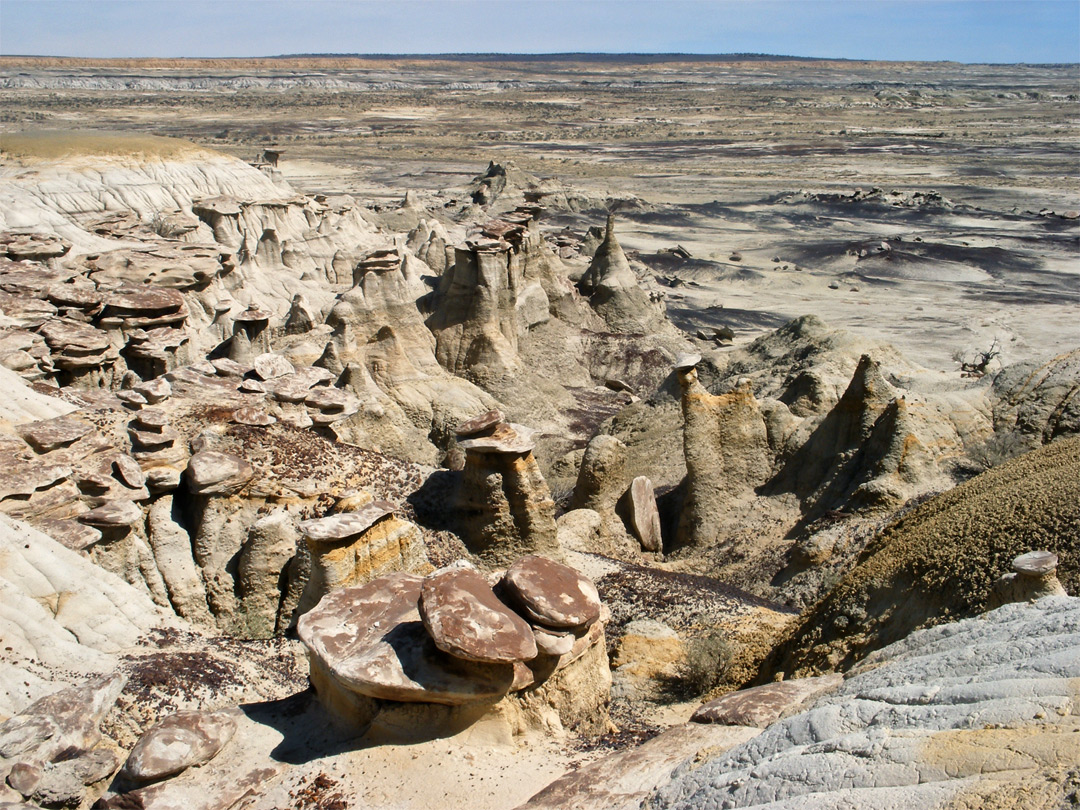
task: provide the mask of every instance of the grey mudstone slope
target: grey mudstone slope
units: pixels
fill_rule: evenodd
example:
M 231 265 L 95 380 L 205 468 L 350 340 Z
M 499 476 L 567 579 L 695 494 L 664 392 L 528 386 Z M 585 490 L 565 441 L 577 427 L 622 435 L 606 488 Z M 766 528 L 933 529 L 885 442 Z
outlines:
M 1050 597 L 1034 603 L 1013 604 L 973 619 L 920 631 L 870 656 L 838 690 L 807 711 L 775 723 L 757 737 L 706 762 L 686 765 L 643 805 L 654 810 L 714 810 L 736 808 L 806 810 L 810 808 L 872 808 L 880 810 L 950 806 L 1028 807 L 1025 792 L 1035 782 L 1045 787 L 1080 762 L 1080 706 L 1076 695 L 1080 670 L 1080 598 Z

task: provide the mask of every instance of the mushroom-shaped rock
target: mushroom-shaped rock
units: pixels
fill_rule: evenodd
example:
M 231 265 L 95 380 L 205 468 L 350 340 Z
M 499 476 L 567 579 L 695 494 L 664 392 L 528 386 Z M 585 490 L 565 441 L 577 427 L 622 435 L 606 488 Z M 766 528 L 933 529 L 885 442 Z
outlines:
M 232 737 L 236 730 L 235 709 L 213 712 L 185 711 L 170 715 L 147 731 L 134 747 L 122 770 L 124 776 L 136 782 L 150 782 L 173 776 L 191 767 L 203 764 L 214 758 Z
M 300 617 L 297 633 L 308 651 L 312 681 L 323 702 L 337 705 L 340 690 L 375 698 L 400 701 L 456 705 L 495 699 L 507 694 L 513 682 L 513 665 L 468 662 L 443 653 L 436 647 L 420 620 L 417 608 L 423 580 L 418 576 L 397 572 L 359 586 L 339 589 L 325 596 L 314 609 Z
M 571 567 L 537 555 L 529 555 L 515 562 L 506 572 L 503 582 L 506 592 L 529 619 L 551 628 L 573 628 L 592 625 L 600 618 L 601 604 L 598 592 L 592 581 Z
M 438 648 L 456 657 L 471 661 L 497 663 L 510 663 L 529 660 L 537 656 L 537 646 L 529 625 L 496 597 L 483 575 L 470 566 L 455 564 L 435 572 L 424 580 L 420 602 L 420 611 L 424 624 Z
M 534 431 L 524 426 L 510 423 L 499 423 L 491 430 L 483 435 L 475 435 L 458 443 L 466 452 L 512 454 L 522 454 L 530 453 L 535 447 Z
M 252 426 L 268 426 L 276 423 L 277 419 L 269 414 L 263 409 L 250 406 L 243 407 L 234 411 L 232 418 L 235 423 Z
M 301 611 L 315 604 L 328 593 L 337 589 L 354 586 L 396 571 L 419 571 L 427 568 L 425 544 L 420 530 L 413 524 L 394 515 L 397 506 L 387 501 L 366 502 L 353 511 L 339 511 L 331 516 L 300 522 L 299 527 L 304 534 L 311 560 L 311 570 L 300 604 Z
M 189 488 L 196 494 L 215 495 L 232 494 L 238 491 L 254 477 L 254 471 L 250 463 L 235 455 L 210 451 L 203 451 L 191 456 L 186 473 Z
M 992 608 L 1011 602 L 1020 602 L 1036 600 L 1045 596 L 1063 596 L 1067 593 L 1057 577 L 1058 556 L 1052 552 L 1044 550 L 1036 550 L 1020 555 L 1014 559 L 1012 565 L 1013 571 L 1002 576 L 994 583 L 988 596 L 987 607 Z
M 247 309 L 236 316 L 234 320 L 244 323 L 249 323 L 256 324 L 268 322 L 273 313 L 261 309 L 256 305 L 252 303 Z
M 266 381 L 292 374 L 296 371 L 291 363 L 281 355 L 273 353 L 265 353 L 256 357 L 253 364 L 255 373 L 261 380 Z
M 321 518 L 300 522 L 299 527 L 306 537 L 315 542 L 320 542 L 344 540 L 361 534 L 385 516 L 393 514 L 397 506 L 387 501 L 374 501 L 353 512 L 343 512 Z
M 676 359 L 674 365 L 675 370 L 680 371 L 686 371 L 695 367 L 701 362 L 702 358 L 701 354 L 691 353 L 685 353 L 679 355 Z
M 1037 550 L 1020 555 L 1014 559 L 1012 566 L 1014 571 L 1018 574 L 1026 576 L 1041 577 L 1055 573 L 1058 565 L 1058 555 L 1052 552 L 1041 550 Z
M 39 453 L 46 453 L 73 443 L 93 431 L 93 427 L 87 423 L 71 417 L 57 417 L 52 419 L 44 420 L 20 426 L 18 430 L 23 439 L 28 443 Z
M 504 421 L 504 417 L 501 411 L 497 409 L 493 409 L 463 422 L 457 427 L 456 434 L 458 438 L 465 439 L 484 433 L 488 431 Z
M 77 519 L 86 524 L 97 527 L 113 528 L 123 526 L 131 526 L 143 520 L 143 512 L 136 504 L 129 500 L 119 500 L 107 503 L 97 508 L 79 515 Z

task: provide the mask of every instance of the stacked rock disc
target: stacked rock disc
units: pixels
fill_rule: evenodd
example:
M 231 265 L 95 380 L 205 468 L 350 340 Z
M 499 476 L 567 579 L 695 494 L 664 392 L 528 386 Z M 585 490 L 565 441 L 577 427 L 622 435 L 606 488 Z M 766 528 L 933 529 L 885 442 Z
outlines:
M 361 585 L 332 591 L 298 622 L 299 637 L 307 648 L 317 689 L 340 688 L 364 696 L 395 701 L 457 705 L 493 700 L 537 682 L 537 677 L 522 678 L 521 671 L 553 673 L 563 658 L 576 656 L 575 645 L 582 648 L 599 640 L 601 604 L 594 584 L 572 568 L 536 555 L 520 559 L 492 589 L 487 577 L 469 563 L 460 561 L 423 577 L 398 572 Z

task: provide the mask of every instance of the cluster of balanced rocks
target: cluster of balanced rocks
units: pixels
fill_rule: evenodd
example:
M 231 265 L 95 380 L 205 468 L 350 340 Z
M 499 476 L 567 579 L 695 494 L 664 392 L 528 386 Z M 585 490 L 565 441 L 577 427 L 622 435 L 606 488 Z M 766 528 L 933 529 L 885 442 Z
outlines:
M 323 705 L 347 723 L 370 728 L 380 715 L 407 703 L 414 714 L 425 704 L 429 710 L 423 722 L 410 723 L 418 734 L 437 734 L 466 725 L 493 711 L 518 718 L 547 712 L 544 724 L 580 727 L 584 724 L 605 724 L 610 679 L 604 642 L 605 612 L 593 582 L 572 568 L 536 554 L 521 558 L 506 570 L 486 575 L 466 561 L 459 561 L 423 577 L 399 571 L 358 586 L 333 590 L 299 620 L 298 633 L 308 652 L 311 679 Z

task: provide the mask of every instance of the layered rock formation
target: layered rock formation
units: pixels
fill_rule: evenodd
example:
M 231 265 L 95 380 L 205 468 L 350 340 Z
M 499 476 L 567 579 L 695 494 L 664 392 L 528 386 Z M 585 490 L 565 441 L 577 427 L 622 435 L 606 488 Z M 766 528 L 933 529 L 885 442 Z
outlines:
M 298 630 L 310 657 L 311 677 L 322 702 L 345 723 L 368 728 L 382 712 L 395 713 L 395 702 L 428 707 L 415 733 L 422 738 L 452 733 L 494 710 L 501 700 L 511 694 L 513 712 L 524 715 L 550 698 L 538 693 L 561 695 L 550 707 L 562 724 L 603 730 L 606 716 L 606 686 L 610 681 L 603 649 L 603 625 L 600 600 L 593 584 L 572 569 L 541 557 L 526 557 L 514 564 L 493 591 L 486 578 L 468 563 L 455 563 L 424 578 L 399 572 L 359 586 L 334 590 L 300 619 Z M 575 694 L 566 690 L 570 681 L 592 681 L 592 686 Z

